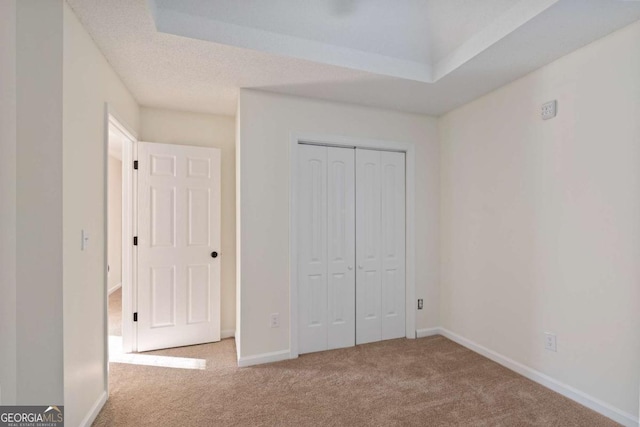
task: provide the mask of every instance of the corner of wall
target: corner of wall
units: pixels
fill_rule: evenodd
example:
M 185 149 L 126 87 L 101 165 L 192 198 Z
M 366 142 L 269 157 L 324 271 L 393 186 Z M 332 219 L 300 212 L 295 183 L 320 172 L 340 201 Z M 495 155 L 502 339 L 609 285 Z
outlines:
M 242 256 L 241 233 L 242 215 L 241 170 L 241 159 L 242 155 L 241 146 L 241 138 L 242 108 L 241 110 L 243 89 L 241 89 L 238 99 L 237 110 L 235 121 L 236 131 L 235 147 L 236 151 L 235 156 L 236 163 L 235 167 L 236 177 L 236 315 L 235 338 L 237 357 L 238 362 L 241 358 L 242 328 Z
M 16 184 L 16 234 L 19 238 L 16 245 L 16 307 L 30 307 L 16 312 L 17 384 L 17 404 L 64 404 L 63 374 L 64 370 L 63 325 L 63 239 L 61 227 L 63 219 L 63 166 L 62 157 L 63 135 L 63 1 L 34 2 L 18 0 L 16 11 L 17 16 L 16 39 L 16 106 L 17 167 Z M 35 259 L 39 268 L 33 268 Z
M 4 202 L 0 203 L 0 296 L 0 344 L 0 361 L 0 405 L 11 405 L 16 403 L 16 243 L 16 85 L 16 0 L 0 1 L 0 76 L 0 92 L 2 96 L 0 100 L 0 152 L 0 199 Z

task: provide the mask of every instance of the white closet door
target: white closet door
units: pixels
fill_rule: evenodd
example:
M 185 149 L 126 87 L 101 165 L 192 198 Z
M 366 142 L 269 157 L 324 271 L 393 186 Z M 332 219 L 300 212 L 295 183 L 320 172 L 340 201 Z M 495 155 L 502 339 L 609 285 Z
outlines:
M 351 346 L 355 345 L 355 273 L 354 269 L 355 249 L 355 203 L 354 150 L 307 145 L 300 145 L 299 150 L 298 201 L 298 265 L 299 354 Z
M 403 153 L 384 152 L 369 150 L 356 150 L 356 250 L 358 267 L 356 281 L 356 343 L 360 344 L 405 336 L 405 317 L 404 313 L 405 293 L 405 170 Z
M 405 336 L 405 175 L 404 154 L 369 150 L 358 150 L 307 145 L 301 145 L 299 149 L 298 196 L 298 273 L 299 350 L 300 354 L 401 337 Z
M 382 269 L 381 238 L 381 152 L 377 151 L 356 149 L 356 245 L 357 259 L 356 294 L 356 344 L 381 341 L 381 273 Z
M 219 149 L 140 142 L 138 146 L 139 158 L 138 183 L 138 303 L 137 344 L 139 351 L 220 341 L 220 259 L 217 255 L 220 245 L 220 153 Z
M 329 318 L 328 337 L 328 349 L 347 347 L 355 345 L 355 273 L 354 269 L 355 251 L 355 151 L 351 149 L 329 147 L 328 152 L 328 241 L 328 314 Z
M 328 348 L 328 336 L 327 319 L 328 303 L 327 280 L 328 267 L 327 254 L 327 147 L 299 145 L 298 192 L 298 288 L 299 354 L 325 350 Z
M 381 152 L 381 175 L 382 179 L 381 204 L 382 212 L 381 216 L 382 232 L 381 246 L 382 250 L 382 282 L 382 329 L 381 336 L 382 340 L 404 337 L 405 333 L 405 153 Z

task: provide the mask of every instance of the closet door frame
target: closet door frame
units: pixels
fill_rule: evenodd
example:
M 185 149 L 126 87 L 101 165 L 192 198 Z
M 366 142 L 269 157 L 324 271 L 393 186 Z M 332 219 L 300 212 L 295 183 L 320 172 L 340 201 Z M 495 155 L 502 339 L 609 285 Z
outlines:
M 290 309 L 289 333 L 290 345 L 290 358 L 298 358 L 298 319 L 298 224 L 297 217 L 298 201 L 297 197 L 298 191 L 297 181 L 298 173 L 298 149 L 300 144 L 309 144 L 348 148 L 354 148 L 401 152 L 405 153 L 405 174 L 406 186 L 405 227 L 406 239 L 405 243 L 406 257 L 405 266 L 406 270 L 405 287 L 405 327 L 406 339 L 416 339 L 416 328 L 415 269 L 415 149 L 412 143 L 354 138 L 331 135 L 327 135 L 300 133 L 292 133 L 290 140 L 289 158 L 290 162 L 289 180 L 290 227 L 289 231 L 290 243 L 290 291 L 289 295 Z

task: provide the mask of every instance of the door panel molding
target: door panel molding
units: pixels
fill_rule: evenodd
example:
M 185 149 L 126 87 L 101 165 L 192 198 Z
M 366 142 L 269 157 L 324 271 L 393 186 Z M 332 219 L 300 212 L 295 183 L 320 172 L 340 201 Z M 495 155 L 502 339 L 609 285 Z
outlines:
M 307 146 L 300 149 L 300 175 L 299 214 L 301 231 L 300 238 L 306 243 L 300 245 L 299 261 L 300 261 L 299 275 L 296 279 L 299 287 L 299 299 L 295 303 L 305 308 L 301 312 L 299 327 L 304 332 L 300 338 L 300 347 L 304 353 L 326 350 L 328 345 L 328 296 L 327 287 L 328 279 L 327 242 L 328 238 L 327 227 L 327 152 L 326 148 Z
M 333 349 L 353 346 L 355 342 L 355 272 L 354 268 L 355 240 L 355 204 L 353 203 L 355 195 L 355 155 L 354 150 L 345 148 L 327 147 L 327 171 L 328 199 L 327 206 L 328 216 L 327 220 L 328 234 L 328 319 L 328 349 Z
M 405 218 L 405 154 L 395 152 L 381 152 L 381 172 L 382 178 L 381 201 L 381 287 L 382 300 L 381 307 L 382 324 L 381 336 L 382 340 L 398 338 L 406 335 L 405 328 L 405 292 L 401 292 L 399 288 L 405 286 Z
M 382 199 L 381 152 L 372 150 L 356 150 L 356 181 L 357 189 L 355 202 L 356 208 L 357 271 L 356 276 L 356 344 L 362 344 L 381 340 L 382 322 L 381 304 L 382 286 Z

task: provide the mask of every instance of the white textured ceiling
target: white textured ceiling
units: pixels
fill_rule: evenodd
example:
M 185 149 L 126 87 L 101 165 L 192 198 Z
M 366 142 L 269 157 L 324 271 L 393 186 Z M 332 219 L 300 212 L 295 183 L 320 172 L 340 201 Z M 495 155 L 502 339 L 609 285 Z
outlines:
M 439 115 L 513 80 L 569 52 L 640 18 L 640 2 L 612 0 L 264 0 L 183 0 L 179 2 L 166 0 L 67 0 L 116 71 L 142 105 L 230 115 L 235 114 L 238 88 L 243 87 L 434 115 Z M 287 5 L 292 8 L 285 17 L 276 12 Z M 242 33 L 252 32 L 265 37 L 248 39 Z M 308 53 L 308 46 L 315 47 L 314 56 Z M 424 71 L 430 73 L 424 79 L 418 74 Z

